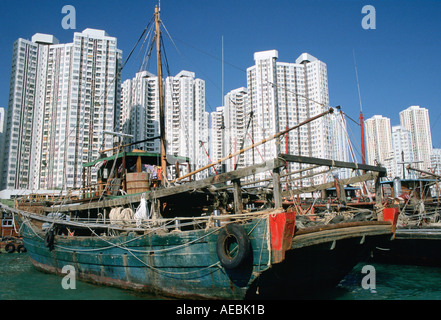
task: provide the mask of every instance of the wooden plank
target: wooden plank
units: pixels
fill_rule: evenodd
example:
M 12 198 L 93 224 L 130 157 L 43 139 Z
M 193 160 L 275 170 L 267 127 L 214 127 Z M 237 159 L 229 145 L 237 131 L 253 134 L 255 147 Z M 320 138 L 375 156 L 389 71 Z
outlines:
M 392 224 L 373 221 L 363 221 L 358 225 L 339 228 L 337 224 L 334 229 L 325 229 L 314 232 L 302 232 L 304 233 L 297 232 L 294 236 L 292 244 L 292 249 L 298 249 L 303 247 L 317 245 L 323 243 L 328 243 L 339 240 L 357 237 L 363 238 L 362 236 L 370 237 L 383 235 L 385 236 L 393 234 L 392 228 Z
M 234 203 L 235 213 L 237 214 L 241 214 L 243 210 L 242 190 L 241 189 L 240 180 L 238 179 L 234 180 L 233 181 L 233 187 Z
M 338 197 L 340 202 L 344 204 L 346 203 L 346 195 L 344 187 L 344 183 L 339 179 L 338 178 L 334 178 L 335 182 L 336 191 L 337 197 Z
M 224 183 L 230 181 L 243 178 L 250 175 L 259 173 L 279 168 L 285 165 L 285 162 L 276 158 L 271 160 L 252 166 L 221 174 L 204 179 L 187 183 L 177 186 L 153 191 L 153 192 L 148 195 L 148 199 L 159 198 L 189 191 L 196 189 L 200 189 L 210 187 L 216 184 Z
M 277 168 L 273 170 L 273 182 L 274 198 L 275 208 L 282 208 L 282 196 L 281 192 L 280 175 L 279 168 Z
M 286 154 L 282 154 L 278 157 L 286 161 L 292 162 L 313 164 L 332 167 L 343 168 L 347 168 L 356 170 L 360 170 L 376 172 L 380 173 L 380 177 L 384 177 L 387 175 L 387 171 L 384 167 L 368 165 L 350 162 L 337 161 L 333 160 L 325 159 L 310 157 Z
M 382 190 L 381 186 L 380 175 L 377 173 L 375 173 L 374 183 L 375 185 L 375 203 L 376 203 L 374 207 L 375 210 L 374 214 L 374 218 L 378 219 L 380 221 L 384 220 L 383 219 L 383 215 L 382 210 L 383 210 L 382 199 Z
M 287 196 L 294 195 L 311 192 L 322 190 L 334 187 L 334 181 L 330 182 L 314 186 L 301 188 L 288 191 L 284 191 L 282 192 L 282 196 Z M 363 175 L 349 178 L 347 179 L 341 179 L 340 182 L 344 185 L 348 184 L 353 183 L 361 182 L 374 179 L 375 177 L 374 173 L 368 173 Z
M 141 158 L 140 156 L 137 157 L 136 166 L 136 172 L 138 172 L 138 173 L 142 171 L 142 166 L 141 168 L 142 163 Z

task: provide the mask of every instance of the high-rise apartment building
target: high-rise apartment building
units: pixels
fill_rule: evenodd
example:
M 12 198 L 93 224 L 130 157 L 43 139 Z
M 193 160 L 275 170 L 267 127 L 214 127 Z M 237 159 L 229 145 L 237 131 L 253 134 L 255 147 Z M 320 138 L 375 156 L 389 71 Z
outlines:
M 209 114 L 205 110 L 205 84 L 203 80 L 195 78 L 195 73 L 187 71 L 182 71 L 173 77 L 167 77 L 164 82 L 165 104 L 165 127 L 166 153 L 170 155 L 189 158 L 191 171 L 208 164 L 209 136 L 208 128 Z M 133 79 L 125 80 L 122 85 L 121 96 L 121 111 L 120 124 L 123 133 L 133 135 L 130 139 L 125 138 L 125 142 L 135 142 L 160 136 L 159 89 L 157 76 L 147 71 L 142 71 L 137 73 Z M 160 153 L 160 139 L 153 139 L 130 147 L 140 149 L 153 153 Z M 206 176 L 208 172 L 197 173 L 197 179 Z M 188 173 L 188 167 L 181 167 L 181 174 Z M 171 171 L 175 170 L 173 165 Z
M 399 126 L 392 126 L 392 140 L 394 164 L 392 170 L 391 174 L 388 176 L 393 177 L 408 178 L 412 176 L 412 173 L 407 173 L 406 166 L 413 162 L 413 154 L 411 134 L 410 131 L 403 127 Z
M 433 148 L 432 153 L 430 157 L 431 162 L 430 171 L 438 175 L 441 175 L 441 149 L 439 148 Z
M 0 150 L 5 150 L 5 129 L 6 125 L 5 108 L 1 107 L 0 108 Z M 0 184 L 1 184 L 3 172 L 3 166 L 4 158 L 2 157 L 0 157 Z
M 201 142 L 207 147 L 209 143 L 209 134 L 208 130 L 209 114 L 205 110 L 205 81 L 195 78 L 195 72 L 181 71 L 175 76 L 170 76 L 165 79 L 165 108 L 166 146 L 167 154 L 178 156 L 188 157 L 192 170 L 202 167 L 209 163 L 209 159 L 202 146 Z M 204 170 L 196 175 L 197 178 L 207 177 L 208 173 Z
M 228 154 L 232 154 L 240 150 L 243 145 L 245 140 L 249 139 L 248 134 L 251 133 L 247 129 L 248 122 L 245 120 L 250 118 L 245 115 L 248 101 L 248 92 L 246 88 L 240 87 L 229 92 L 225 95 L 224 100 L 223 116 L 224 124 L 223 156 L 227 156 Z M 230 159 L 225 162 L 226 171 L 231 171 L 235 169 L 235 167 L 240 168 L 245 166 L 245 162 L 243 154 Z
M 41 81 L 36 81 L 41 78 L 36 75 L 40 73 L 37 67 L 40 59 L 42 61 L 47 54 L 47 45 L 51 44 L 58 43 L 58 40 L 52 36 L 36 34 L 32 37 L 32 41 L 26 40 L 21 38 L 14 42 L 11 69 L 10 86 L 5 135 L 5 151 L 3 155 L 4 159 L 2 187 L 11 189 L 16 188 L 28 188 L 31 174 L 31 146 L 33 142 L 33 133 L 35 122 L 34 117 L 38 99 L 37 95 L 41 94 Z
M 121 119 L 120 124 L 123 133 L 133 135 L 129 142 L 133 143 L 151 138 L 158 137 L 160 133 L 159 108 L 159 95 L 158 80 L 156 76 L 146 71 L 142 71 L 137 73 L 133 79 L 125 80 L 122 85 L 121 102 Z M 141 149 L 153 153 L 160 153 L 160 139 L 153 139 L 130 147 L 130 149 Z
M 210 121 L 211 125 L 210 130 L 210 157 L 212 162 L 216 162 L 225 156 L 225 151 L 224 151 L 226 143 L 225 144 L 226 131 L 225 124 L 224 111 L 225 107 L 216 107 L 216 111 L 212 111 L 210 114 Z M 226 165 L 219 164 L 214 167 L 217 173 L 223 172 L 224 168 L 226 168 Z M 228 172 L 229 170 L 224 169 Z
M 431 133 L 428 109 L 417 106 L 412 106 L 399 113 L 401 126 L 410 131 L 411 135 L 413 151 L 413 158 L 416 168 L 423 170 L 428 170 L 430 167 L 430 156 L 432 152 L 432 144 Z
M 257 52 L 254 55 L 255 65 L 247 69 L 248 102 L 245 112 L 245 124 L 252 113 L 252 138 L 245 143 L 249 146 L 252 141 L 257 142 L 287 128 L 291 128 L 305 120 L 321 113 L 329 108 L 329 99 L 327 69 L 326 64 L 309 54 L 303 52 L 294 63 L 277 62 L 278 53 L 276 50 Z M 336 114 L 323 117 L 288 133 L 287 137 L 280 140 L 280 145 L 276 140 L 245 153 L 245 163 L 249 165 L 275 157 L 278 152 L 330 159 L 348 161 L 348 152 L 340 115 Z M 320 176 L 306 183 L 322 182 L 324 177 Z M 289 170 L 296 170 L 300 168 L 301 164 L 292 164 Z
M 86 29 L 82 32 L 75 32 L 73 43 L 61 44 L 52 35 L 36 34 L 29 40 L 19 39 L 14 43 L 10 93 L 6 133 L 7 137 L 4 170 L 3 187 L 11 189 L 46 189 L 80 187 L 82 182 L 82 164 L 96 159 L 99 155 L 99 150 L 113 147 L 113 136 L 104 136 L 103 131 L 119 131 L 120 73 L 122 52 L 117 49 L 117 39 L 108 35 L 104 30 Z M 87 175 L 90 181 L 96 180 L 96 173 L 91 170 Z
M 393 153 L 391 131 L 390 119 L 379 115 L 375 115 L 365 121 L 365 129 L 367 160 L 370 165 L 380 165 L 386 167 L 389 177 L 394 172 L 393 167 Z

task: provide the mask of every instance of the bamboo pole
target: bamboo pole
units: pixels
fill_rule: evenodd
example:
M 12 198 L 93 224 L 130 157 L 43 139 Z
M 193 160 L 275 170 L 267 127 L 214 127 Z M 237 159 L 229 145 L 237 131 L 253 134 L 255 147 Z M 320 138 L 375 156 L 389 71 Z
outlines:
M 162 137 L 158 136 L 154 136 L 156 137 L 148 138 L 143 140 L 137 141 L 123 145 L 119 146 L 124 150 L 125 146 L 126 147 L 148 141 L 159 139 Z M 100 150 L 99 153 L 103 153 L 108 152 L 114 150 L 118 148 L 118 146 L 116 147 L 110 148 L 108 149 Z
M 438 179 L 441 179 L 441 176 L 430 172 L 414 168 L 410 167 L 410 166 L 409 164 L 406 168 L 408 169 L 406 170 L 410 170 L 422 173 L 422 174 L 426 174 L 434 177 Z
M 260 141 L 236 152 L 205 166 L 200 168 L 181 177 L 175 179 L 170 182 L 173 183 L 179 181 L 209 168 L 222 162 L 245 152 L 253 148 L 272 140 L 277 138 L 289 132 L 317 119 L 329 114 L 333 113 L 334 110 L 331 108 L 326 111 L 304 121 L 297 125 L 282 131 Z

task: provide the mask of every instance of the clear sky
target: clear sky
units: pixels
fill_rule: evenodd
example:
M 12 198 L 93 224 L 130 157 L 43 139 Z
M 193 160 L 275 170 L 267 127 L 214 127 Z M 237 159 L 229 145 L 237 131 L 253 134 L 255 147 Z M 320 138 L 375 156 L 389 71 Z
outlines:
M 206 109 L 210 112 L 222 104 L 222 36 L 224 45 L 224 93 L 242 86 L 246 87 L 246 69 L 254 64 L 253 52 L 275 49 L 279 52 L 279 62 L 294 62 L 301 53 L 307 52 L 327 63 L 330 100 L 331 107 L 340 105 L 345 113 L 353 119 L 358 119 L 360 107 L 354 65 L 353 51 L 356 57 L 363 110 L 365 118 L 378 114 L 391 118 L 391 125 L 399 125 L 399 112 L 412 105 L 418 105 L 429 109 L 434 147 L 441 147 L 441 39 L 441 1 L 381 0 L 202 0 L 161 0 L 162 20 L 179 52 L 164 33 L 167 58 L 171 76 L 184 69 L 195 72 L 196 76 L 206 81 Z M 62 43 L 72 42 L 74 31 L 80 32 L 87 28 L 105 29 L 110 36 L 115 36 L 125 59 L 153 15 L 156 0 L 88 0 L 17 0 L 1 2 L 0 21 L 0 106 L 7 107 L 13 42 L 20 37 L 30 39 L 36 32 L 53 34 Z M 61 23 L 64 16 L 61 12 L 64 5 L 73 5 L 76 10 L 76 29 L 63 29 Z M 374 5 L 376 16 L 376 29 L 362 29 L 362 8 L 366 5 Z M 142 53 L 137 49 L 123 71 L 122 80 L 133 77 L 138 70 Z M 355 123 L 347 121 L 354 136 L 354 148 L 359 144 L 359 128 Z M 155 73 L 155 64 L 151 63 L 151 72 Z

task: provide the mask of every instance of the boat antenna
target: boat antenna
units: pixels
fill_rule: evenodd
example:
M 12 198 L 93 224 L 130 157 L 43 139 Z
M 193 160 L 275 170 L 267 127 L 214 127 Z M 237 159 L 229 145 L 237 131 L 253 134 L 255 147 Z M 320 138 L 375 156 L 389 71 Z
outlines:
M 157 54 L 157 71 L 159 95 L 160 127 L 160 140 L 161 162 L 161 171 L 163 176 L 162 183 L 164 186 L 167 175 L 166 145 L 165 144 L 165 123 L 164 116 L 165 118 L 164 107 L 164 91 L 162 79 L 162 72 L 161 49 L 161 45 L 160 36 L 161 38 L 160 29 L 160 0 L 157 7 L 156 5 L 155 9 L 155 27 L 156 25 L 155 35 Z
M 362 104 L 360 90 L 358 75 L 357 67 L 356 63 L 355 52 L 353 48 L 354 67 L 355 67 L 356 78 L 358 91 L 358 92 L 360 108 L 360 120 L 361 140 L 362 164 L 366 164 L 365 155 L 365 147 L 364 128 L 364 118 L 362 108 Z

